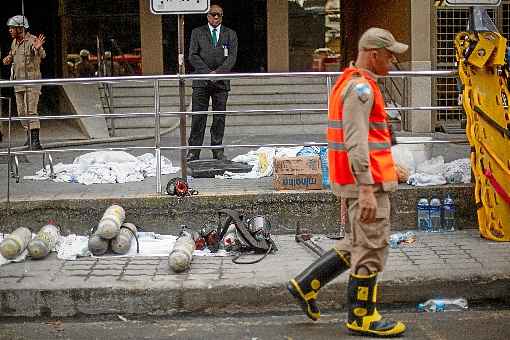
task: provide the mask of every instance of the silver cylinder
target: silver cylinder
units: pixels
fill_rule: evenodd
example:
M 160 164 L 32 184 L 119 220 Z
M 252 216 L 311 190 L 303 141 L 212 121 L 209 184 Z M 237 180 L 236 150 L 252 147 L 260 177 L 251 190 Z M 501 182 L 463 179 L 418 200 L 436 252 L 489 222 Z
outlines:
M 55 225 L 49 224 L 42 227 L 38 233 L 36 234 L 35 238 L 30 241 L 28 245 L 28 251 L 30 256 L 34 259 L 42 259 L 46 257 L 53 249 L 54 251 L 60 236 L 60 231 Z
M 188 232 L 182 232 L 169 255 L 168 262 L 171 269 L 175 272 L 182 272 L 190 268 L 191 263 L 192 259 L 192 255 L 195 249 L 195 241 L 192 234 Z
M 125 218 L 125 211 L 121 206 L 117 205 L 112 205 L 106 210 L 98 225 L 95 235 L 97 235 L 105 239 L 111 239 L 115 237 L 119 234 L 120 228 Z
M 93 255 L 97 256 L 105 254 L 108 250 L 110 242 L 110 240 L 105 239 L 95 234 L 89 237 L 88 244 L 88 248 Z
M 32 237 L 32 233 L 29 229 L 24 227 L 20 227 L 15 230 L 4 239 L 0 244 L 0 253 L 4 258 L 9 259 L 13 259 L 17 257 L 25 250 L 29 243 Z
M 113 252 L 119 254 L 126 254 L 129 250 L 131 246 L 131 242 L 137 233 L 137 229 L 135 225 L 131 223 L 124 223 L 121 228 L 119 233 L 116 237 L 111 240 L 111 247 Z

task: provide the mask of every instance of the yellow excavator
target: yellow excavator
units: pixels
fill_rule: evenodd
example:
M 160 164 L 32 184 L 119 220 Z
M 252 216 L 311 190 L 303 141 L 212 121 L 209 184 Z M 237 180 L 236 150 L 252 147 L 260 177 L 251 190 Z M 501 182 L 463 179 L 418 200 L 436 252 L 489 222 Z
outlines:
M 463 106 L 467 116 L 466 134 L 471 147 L 471 162 L 475 185 L 475 197 L 479 225 L 481 236 L 487 239 L 499 241 L 510 241 L 510 114 L 508 104 L 510 96 L 509 90 L 510 72 L 509 60 L 510 54 L 507 49 L 507 40 L 498 31 L 486 11 L 486 7 L 501 5 L 501 0 L 482 0 L 478 1 L 444 0 L 446 6 L 469 6 L 471 12 L 470 21 L 467 31 L 458 33 L 455 39 L 456 58 L 461 89 L 459 101 Z

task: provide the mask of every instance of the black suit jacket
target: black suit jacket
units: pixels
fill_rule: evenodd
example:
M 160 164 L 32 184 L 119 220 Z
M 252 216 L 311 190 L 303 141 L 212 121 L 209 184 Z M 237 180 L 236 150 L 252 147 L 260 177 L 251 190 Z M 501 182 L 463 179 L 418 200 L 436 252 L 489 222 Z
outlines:
M 219 39 L 215 48 L 212 44 L 212 38 L 208 25 L 204 25 L 192 30 L 189 52 L 189 61 L 193 68 L 195 74 L 206 74 L 216 70 L 216 73 L 229 73 L 234 66 L 236 62 L 238 46 L 238 41 L 236 32 L 221 24 Z M 220 89 L 230 90 L 230 80 L 220 80 L 213 83 Z M 195 87 L 207 87 L 208 81 L 203 80 L 194 80 L 192 86 Z M 225 58 L 224 47 L 228 48 L 228 56 Z

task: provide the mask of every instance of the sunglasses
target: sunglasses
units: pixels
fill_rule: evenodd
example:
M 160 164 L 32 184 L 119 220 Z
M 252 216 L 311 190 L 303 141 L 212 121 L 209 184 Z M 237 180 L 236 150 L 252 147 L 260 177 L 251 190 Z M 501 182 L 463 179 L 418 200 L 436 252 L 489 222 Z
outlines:
M 208 15 L 210 15 L 212 17 L 217 17 L 221 18 L 223 15 L 222 13 L 214 12 L 209 12 Z

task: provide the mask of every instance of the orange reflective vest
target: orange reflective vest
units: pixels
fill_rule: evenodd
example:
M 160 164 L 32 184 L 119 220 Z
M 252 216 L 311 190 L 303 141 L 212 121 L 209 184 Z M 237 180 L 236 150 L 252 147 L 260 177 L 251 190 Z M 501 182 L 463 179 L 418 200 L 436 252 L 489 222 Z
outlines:
M 384 100 L 381 92 L 374 79 L 366 72 L 354 67 L 348 67 L 337 81 L 332 91 L 330 99 L 330 105 L 328 115 L 328 127 L 327 132 L 328 148 L 329 170 L 331 182 L 341 185 L 355 184 L 357 182 L 350 166 L 349 157 L 344 141 L 343 124 L 343 101 L 342 94 L 345 87 L 349 82 L 354 74 L 360 75 L 368 81 L 374 95 L 374 103 L 369 118 L 369 131 L 368 136 L 369 158 L 370 170 L 374 183 L 397 182 L 396 170 L 391 152 L 391 133 L 387 114 L 384 109 Z

